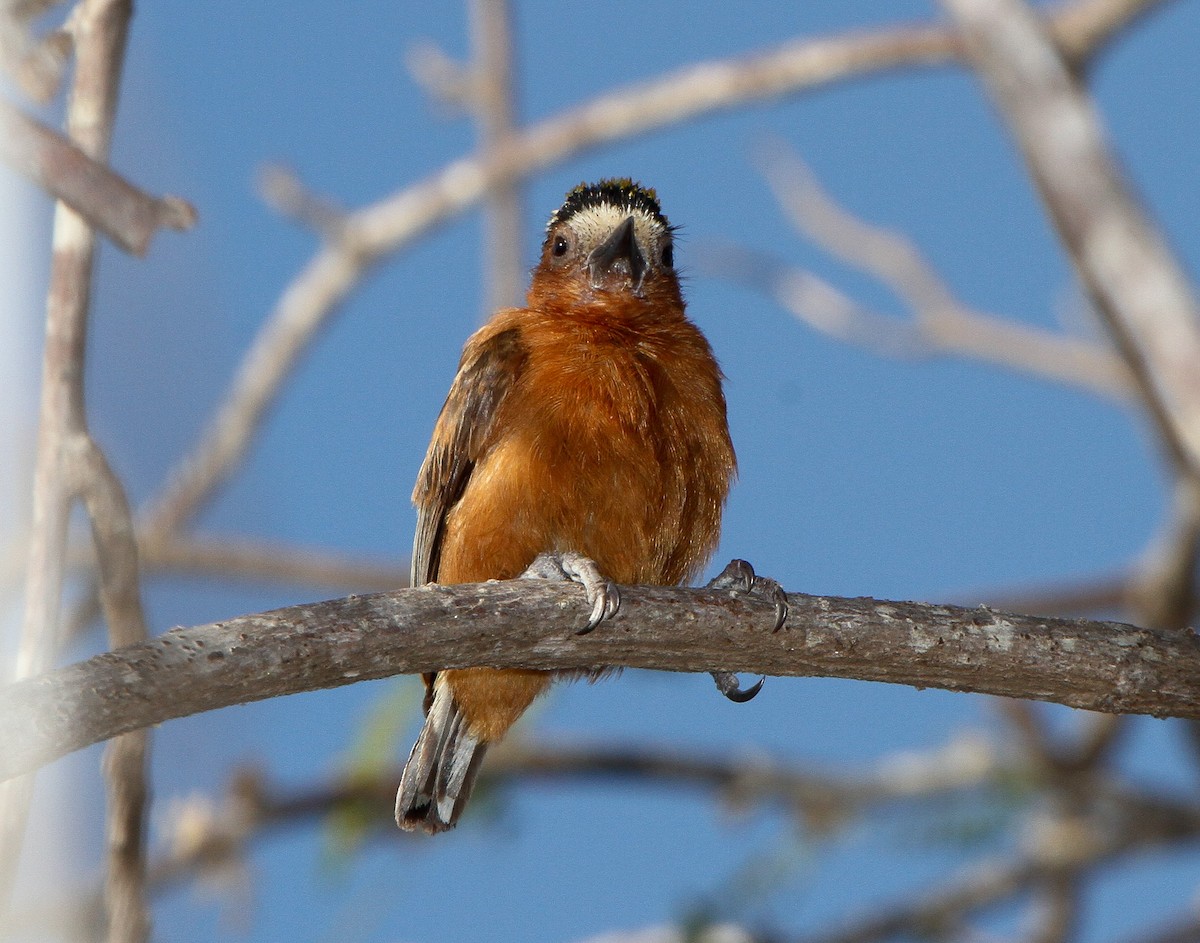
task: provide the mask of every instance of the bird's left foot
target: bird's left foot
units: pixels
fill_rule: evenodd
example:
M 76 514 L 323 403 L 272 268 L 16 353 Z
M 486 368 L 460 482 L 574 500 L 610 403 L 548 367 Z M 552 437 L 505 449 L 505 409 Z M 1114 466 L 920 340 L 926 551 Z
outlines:
M 734 558 L 721 573 L 707 584 L 709 589 L 728 590 L 737 594 L 750 594 L 764 597 L 775 604 L 775 621 L 772 631 L 777 632 L 785 626 L 789 609 L 786 594 L 778 582 L 769 578 L 757 576 L 749 562 Z M 720 692 L 731 701 L 743 703 L 755 697 L 765 683 L 765 676 L 749 688 L 742 690 L 736 674 L 726 671 L 713 671 L 712 676 Z
M 615 615 L 620 605 L 620 595 L 617 586 L 602 573 L 594 561 L 583 555 L 575 552 L 555 553 L 540 553 L 519 578 L 536 578 L 574 581 L 582 585 L 588 602 L 591 606 L 588 623 L 576 633 L 580 635 L 590 633 L 602 621 Z

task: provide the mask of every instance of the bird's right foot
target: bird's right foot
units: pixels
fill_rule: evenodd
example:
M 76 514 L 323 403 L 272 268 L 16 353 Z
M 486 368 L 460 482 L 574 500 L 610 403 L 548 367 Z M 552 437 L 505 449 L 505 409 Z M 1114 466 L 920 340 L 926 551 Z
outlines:
M 584 627 L 576 633 L 580 635 L 589 633 L 602 621 L 615 615 L 620 605 L 620 595 L 617 586 L 602 573 L 594 561 L 584 555 L 573 552 L 546 552 L 538 555 L 530 565 L 521 575 L 522 579 L 531 578 L 568 580 L 582 584 L 591 608 L 588 620 Z

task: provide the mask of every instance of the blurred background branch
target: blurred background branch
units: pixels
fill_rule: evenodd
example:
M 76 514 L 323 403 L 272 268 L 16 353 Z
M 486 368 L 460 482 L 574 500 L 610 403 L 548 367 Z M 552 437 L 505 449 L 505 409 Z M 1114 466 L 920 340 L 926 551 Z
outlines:
M 71 506 L 81 500 L 92 529 L 100 571 L 100 592 L 112 646 L 130 645 L 146 639 L 132 520 L 122 484 L 88 430 L 84 391 L 87 330 L 98 241 L 91 221 L 63 202 L 56 205 L 49 293 L 46 306 L 44 356 L 23 623 L 16 665 L 17 679 L 41 673 L 56 660 Z M 77 184 L 63 187 L 76 195 L 106 176 L 93 170 L 108 161 L 132 3 L 128 0 L 81 0 L 67 22 L 75 58 L 75 72 L 67 109 L 67 130 L 79 158 L 62 171 L 77 176 Z M 143 827 L 146 813 L 146 730 L 121 735 L 108 745 L 104 767 L 108 793 L 105 901 L 107 939 L 113 943 L 141 943 L 149 938 L 149 916 L 145 900 Z M 20 858 L 33 783 L 29 776 L 7 785 L 0 797 L 0 918 L 4 913 Z M 40 156 L 50 158 L 72 148 L 25 122 L 7 120 L 6 130 L 39 136 Z M 186 215 L 177 202 L 172 211 Z

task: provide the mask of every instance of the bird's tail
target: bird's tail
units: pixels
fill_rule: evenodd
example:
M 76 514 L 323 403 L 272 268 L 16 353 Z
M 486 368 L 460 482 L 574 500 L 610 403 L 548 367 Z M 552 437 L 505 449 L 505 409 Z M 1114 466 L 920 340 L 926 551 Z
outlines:
M 448 685 L 441 679 L 435 683 L 432 702 L 423 727 L 403 772 L 397 794 L 395 813 L 397 825 L 406 830 L 420 829 L 433 835 L 454 827 L 472 791 L 478 769 L 488 746 L 471 733 Z

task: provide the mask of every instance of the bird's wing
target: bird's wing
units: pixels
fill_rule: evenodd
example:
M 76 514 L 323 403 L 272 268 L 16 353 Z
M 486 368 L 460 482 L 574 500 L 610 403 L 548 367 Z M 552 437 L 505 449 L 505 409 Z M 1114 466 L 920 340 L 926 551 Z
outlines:
M 418 586 L 438 579 L 442 535 L 447 514 L 463 494 L 475 465 L 491 446 L 495 419 L 500 405 L 519 375 L 527 355 L 518 328 L 509 328 L 490 334 L 481 331 L 467 344 L 457 373 L 438 419 L 413 495 L 418 515 L 412 558 L 411 585 Z

